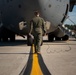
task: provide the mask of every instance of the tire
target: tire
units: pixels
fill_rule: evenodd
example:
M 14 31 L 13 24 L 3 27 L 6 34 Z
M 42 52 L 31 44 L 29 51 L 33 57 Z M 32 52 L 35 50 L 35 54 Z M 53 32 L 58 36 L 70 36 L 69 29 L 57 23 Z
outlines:
M 31 36 L 29 35 L 27 35 L 27 44 L 28 46 L 32 46 L 33 42 L 33 40 Z
M 15 34 L 13 33 L 11 33 L 10 37 L 10 41 L 13 42 L 15 41 Z
M 68 37 L 70 36 L 66 35 L 63 37 L 62 38 L 63 41 L 66 41 L 70 38 Z
M 59 37 L 55 37 L 56 42 L 57 41 L 61 41 L 61 38 Z
M 48 36 L 48 40 L 49 42 L 53 42 L 54 40 L 54 35 L 53 34 L 49 34 Z
M 3 37 L 2 40 L 3 38 L 3 42 L 7 42 L 8 41 L 8 37 Z
M 1 42 L 1 37 L 0 40 Z

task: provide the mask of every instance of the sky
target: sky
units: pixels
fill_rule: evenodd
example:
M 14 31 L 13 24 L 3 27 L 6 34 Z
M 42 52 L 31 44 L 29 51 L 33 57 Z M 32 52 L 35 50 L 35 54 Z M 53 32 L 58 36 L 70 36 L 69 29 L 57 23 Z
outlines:
M 74 25 L 75 24 L 76 25 L 76 5 L 74 7 L 72 12 L 70 12 L 68 14 L 69 15 L 69 19 L 66 20 L 64 23 L 64 24 L 70 24 L 70 25 Z M 71 19 L 69 20 L 69 19 Z M 70 20 L 72 20 L 70 21 Z M 72 22 L 71 22 L 72 21 Z

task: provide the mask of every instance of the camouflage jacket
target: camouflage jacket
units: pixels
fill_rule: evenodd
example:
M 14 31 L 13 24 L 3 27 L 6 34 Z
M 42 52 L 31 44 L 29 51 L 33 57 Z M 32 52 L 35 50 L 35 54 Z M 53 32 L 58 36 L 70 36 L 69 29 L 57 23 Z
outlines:
M 46 29 L 45 24 L 43 18 L 39 17 L 35 17 L 31 20 L 30 25 L 30 33 L 43 33 L 41 34 L 46 33 Z

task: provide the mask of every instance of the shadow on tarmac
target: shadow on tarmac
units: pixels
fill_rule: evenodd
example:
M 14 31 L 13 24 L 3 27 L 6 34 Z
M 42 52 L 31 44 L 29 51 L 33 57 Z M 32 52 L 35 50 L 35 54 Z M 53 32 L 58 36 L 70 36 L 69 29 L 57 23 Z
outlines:
M 28 59 L 27 66 L 26 64 L 22 70 L 19 75 L 30 75 L 31 73 L 33 60 L 33 54 L 35 53 L 31 53 L 34 51 L 30 50 L 30 54 Z M 52 75 L 49 71 L 45 64 L 41 55 L 42 54 L 38 54 L 37 56 L 38 58 L 38 62 L 42 71 L 43 75 Z
M 18 46 L 23 45 L 27 46 L 27 40 L 16 40 L 13 42 L 9 42 L 11 41 L 5 42 L 0 42 L 0 47 L 3 46 Z M 52 44 L 56 43 L 54 44 L 58 43 L 63 43 L 63 44 L 67 42 L 65 41 L 56 41 L 50 42 L 47 40 L 43 40 L 43 43 L 53 43 Z M 76 40 L 68 40 L 71 41 L 76 41 Z M 47 45 L 48 44 L 46 44 L 46 45 Z M 58 44 L 58 45 L 59 45 L 60 44 Z
M 0 42 L 0 47 L 3 46 L 16 46 L 23 45 L 27 46 L 27 40 L 16 40 L 13 42 L 9 42 L 11 41 L 5 42 Z
M 27 40 L 16 40 L 13 42 L 9 42 L 11 41 L 5 42 L 1 41 L 0 43 L 0 47 L 5 46 L 19 46 L 23 45 L 27 46 Z M 43 43 L 59 43 L 61 43 L 57 41 L 57 42 L 56 41 L 52 42 L 50 42 L 47 40 L 43 40 Z
M 29 53 L 0 53 L 1 54 L 31 54 Z

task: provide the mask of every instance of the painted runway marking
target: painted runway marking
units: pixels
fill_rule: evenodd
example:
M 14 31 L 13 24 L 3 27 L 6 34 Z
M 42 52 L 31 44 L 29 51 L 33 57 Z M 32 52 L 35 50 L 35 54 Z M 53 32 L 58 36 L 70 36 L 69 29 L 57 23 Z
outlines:
M 47 68 L 45 64 L 41 55 L 42 54 L 39 54 L 35 53 L 35 49 L 33 44 L 31 47 L 31 49 L 30 54 L 28 60 L 27 64 L 26 64 L 20 74 L 21 75 L 51 75 L 51 74 Z
M 30 75 L 43 75 L 43 74 L 39 65 L 38 60 L 38 55 L 36 53 L 34 54 L 33 55 L 33 60 L 31 73 Z M 34 45 L 32 46 L 33 54 L 35 52 L 35 50 Z

